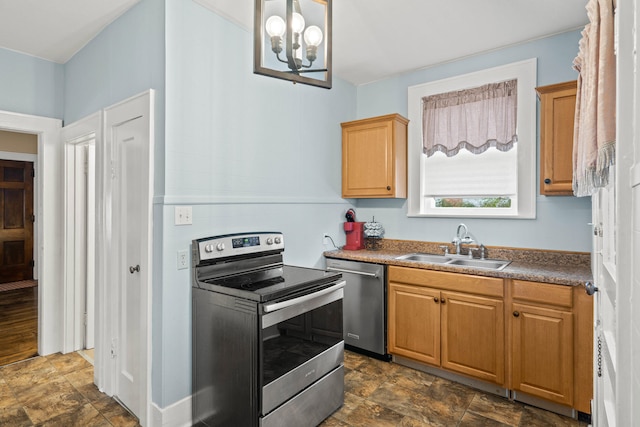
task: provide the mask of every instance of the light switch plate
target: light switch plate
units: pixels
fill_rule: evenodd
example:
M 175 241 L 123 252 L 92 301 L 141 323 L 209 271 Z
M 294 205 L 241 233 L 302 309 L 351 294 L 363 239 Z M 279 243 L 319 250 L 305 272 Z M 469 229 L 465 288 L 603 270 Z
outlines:
M 192 206 L 175 206 L 175 225 L 188 225 L 192 224 Z

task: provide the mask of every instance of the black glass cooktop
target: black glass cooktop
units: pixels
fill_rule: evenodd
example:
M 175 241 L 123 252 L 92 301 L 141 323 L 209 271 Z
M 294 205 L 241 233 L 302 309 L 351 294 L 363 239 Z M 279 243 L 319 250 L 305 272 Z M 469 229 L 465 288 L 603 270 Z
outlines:
M 211 278 L 197 283 L 198 287 L 212 291 L 236 296 L 261 302 L 271 301 L 307 292 L 313 289 L 326 286 L 341 278 L 341 274 L 318 269 L 284 265 L 279 267 L 245 273 L 238 275 L 219 278 Z

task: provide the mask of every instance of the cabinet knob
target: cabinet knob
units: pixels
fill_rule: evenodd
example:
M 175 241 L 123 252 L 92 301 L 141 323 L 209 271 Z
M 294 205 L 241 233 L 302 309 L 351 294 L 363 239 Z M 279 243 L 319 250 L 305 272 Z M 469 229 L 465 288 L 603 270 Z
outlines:
M 440 302 L 443 304 L 447 303 L 446 302 L 445 298 L 440 298 Z
M 514 311 L 513 314 L 514 317 L 519 317 L 520 315 L 521 314 L 517 311 Z
M 595 294 L 595 292 L 598 292 L 599 290 L 593 283 L 589 281 L 584 284 L 586 291 L 587 295 L 591 296 Z
M 438 303 L 439 302 L 439 298 L 437 296 L 433 298 L 435 303 Z
M 552 179 L 546 178 L 544 181 L 545 184 L 551 184 L 552 181 L 550 180 Z
M 388 192 L 389 191 L 391 190 L 391 186 L 387 186 L 386 188 Z

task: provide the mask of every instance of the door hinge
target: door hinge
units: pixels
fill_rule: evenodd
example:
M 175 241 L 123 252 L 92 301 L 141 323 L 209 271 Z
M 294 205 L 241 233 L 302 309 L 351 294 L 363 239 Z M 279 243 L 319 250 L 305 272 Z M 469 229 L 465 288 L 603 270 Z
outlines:
M 32 169 L 31 174 L 34 179 L 35 177 L 35 169 Z
M 35 215 L 31 215 L 31 221 L 35 223 L 36 219 Z
M 117 357 L 117 339 L 112 339 L 110 352 L 111 356 L 112 359 Z
M 84 326 L 86 327 L 88 323 L 88 315 L 85 311 L 83 318 L 84 316 Z
M 29 262 L 29 266 L 31 267 L 35 267 L 35 262 L 36 261 L 32 260 Z

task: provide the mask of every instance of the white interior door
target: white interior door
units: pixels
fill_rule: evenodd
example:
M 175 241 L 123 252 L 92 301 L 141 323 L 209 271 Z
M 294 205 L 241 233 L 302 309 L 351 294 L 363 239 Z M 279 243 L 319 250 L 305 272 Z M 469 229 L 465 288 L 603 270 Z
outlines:
M 62 129 L 62 137 L 64 144 L 64 168 L 65 184 L 64 197 L 65 227 L 64 250 L 65 254 L 64 279 L 64 305 L 63 309 L 64 325 L 64 339 L 63 352 L 94 348 L 95 310 L 95 194 L 95 148 L 100 126 L 100 114 L 95 114 L 89 117 L 72 124 Z
M 85 311 L 84 349 L 92 349 L 95 345 L 95 302 L 96 294 L 95 290 L 96 284 L 95 275 L 96 223 L 95 219 L 96 211 L 96 181 L 95 177 L 96 171 L 96 152 L 95 143 L 86 145 L 86 187 L 87 187 L 85 208 L 86 216 L 86 252 L 87 250 L 86 274 Z
M 594 247 L 594 278 L 599 289 L 596 301 L 596 319 L 594 365 L 595 398 L 593 424 L 598 427 L 620 426 L 624 427 L 640 425 L 640 314 L 638 303 L 640 296 L 640 216 L 640 80 L 637 47 L 640 42 L 638 27 L 640 20 L 640 0 L 617 2 L 616 19 L 616 67 L 617 71 L 616 106 L 616 165 L 610 176 L 612 184 L 594 196 L 594 216 L 597 235 Z
M 608 187 L 599 191 L 592 199 L 594 230 L 592 269 L 595 283 L 599 290 L 594 296 L 595 300 L 594 363 L 594 396 L 593 421 L 595 426 L 610 427 L 616 426 L 616 385 L 618 374 L 618 340 L 616 319 L 618 298 L 615 244 L 615 186 L 612 182 Z
M 118 386 L 118 398 L 136 414 L 140 412 L 140 394 L 136 383 L 140 369 L 140 345 L 143 339 L 139 325 L 145 319 L 140 319 L 141 291 L 142 285 L 140 271 L 149 267 L 143 260 L 140 246 L 141 234 L 140 224 L 144 222 L 144 201 L 138 196 L 143 193 L 139 166 L 144 160 L 142 156 L 146 142 L 142 139 L 145 128 L 142 118 L 138 118 L 121 125 L 116 130 L 118 194 L 115 203 L 118 207 L 116 220 L 119 225 L 118 229 L 125 232 L 120 236 L 119 257 L 118 264 L 122 267 L 119 271 L 119 317 Z
M 151 116 L 152 92 L 146 93 L 105 110 L 106 136 L 109 146 L 111 162 L 110 167 L 112 196 L 110 237 L 113 242 L 113 249 L 107 253 L 110 282 L 116 285 L 107 289 L 111 301 L 109 318 L 111 322 L 111 356 L 114 360 L 115 381 L 114 396 L 140 419 L 142 426 L 147 424 L 150 398 L 150 332 L 151 272 L 152 180 L 153 152 L 151 124 L 153 120 Z

